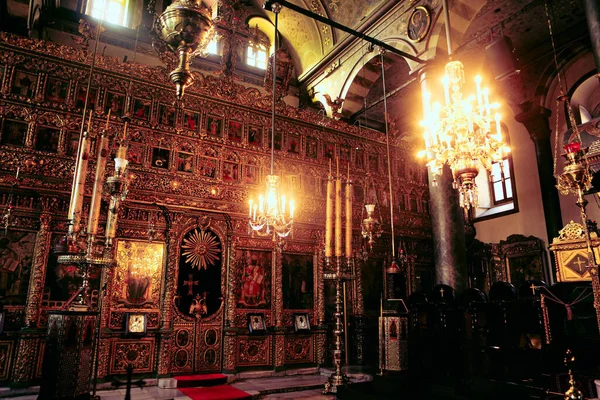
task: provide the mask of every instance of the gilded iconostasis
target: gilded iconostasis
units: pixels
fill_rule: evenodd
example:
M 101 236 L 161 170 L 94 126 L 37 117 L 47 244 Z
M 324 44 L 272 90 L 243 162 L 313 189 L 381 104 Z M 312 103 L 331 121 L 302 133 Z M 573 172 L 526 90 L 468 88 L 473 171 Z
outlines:
M 337 159 L 343 172 L 349 169 L 353 184 L 353 244 L 362 276 L 350 288 L 350 314 L 356 321 L 376 315 L 381 288 L 381 266 L 390 241 L 385 232 L 374 251 L 382 257 L 372 259 L 363 246 L 360 227 L 365 199 L 375 196 L 382 215 L 389 215 L 389 206 L 395 207 L 397 232 L 417 262 L 411 282 L 427 282 L 432 264 L 427 182 L 423 167 L 413 161 L 411 149 L 397 140 L 392 146 L 393 205 L 387 190 L 385 143 L 383 134 L 323 117 L 316 113 L 288 106 L 279 99 L 277 129 L 274 136 L 275 168 L 288 191 L 293 192 L 298 204 L 294 233 L 279 245 L 269 238 L 253 237 L 247 229 L 248 199 L 259 190 L 268 171 L 270 156 L 270 95 L 226 77 L 195 72 L 196 83 L 188 89 L 183 108 L 173 107 L 173 93 L 164 68 L 150 67 L 99 55 L 89 94 L 90 167 L 95 165 L 98 134 L 105 130 L 110 140 L 108 170 L 118 149 L 115 138 L 128 141 L 128 193 L 118 213 L 115 267 L 89 270 L 91 307 L 101 307 L 99 377 L 122 374 L 131 362 L 135 373 L 169 374 L 323 364 L 327 357 L 329 313 L 323 259 L 324 205 L 329 161 Z M 0 208 L 11 211 L 0 231 L 0 302 L 2 306 L 2 332 L 0 336 L 0 381 L 31 383 L 40 377 L 49 311 L 62 309 L 76 296 L 82 282 L 80 266 L 58 263 L 54 250 L 67 232 L 67 212 L 80 131 L 91 55 L 90 51 L 0 33 Z M 89 175 L 82 215 L 88 214 L 92 179 Z M 105 221 L 109 202 L 105 194 L 99 220 Z M 123 138 L 125 116 L 131 116 L 127 136 Z M 356 346 L 361 346 L 362 332 L 355 328 Z M 352 357 L 362 358 L 362 349 L 356 349 Z

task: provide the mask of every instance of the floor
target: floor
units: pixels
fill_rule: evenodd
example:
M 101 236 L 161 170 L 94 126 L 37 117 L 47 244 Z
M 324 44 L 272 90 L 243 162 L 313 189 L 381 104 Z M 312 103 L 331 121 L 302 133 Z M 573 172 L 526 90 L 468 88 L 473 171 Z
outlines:
M 281 399 L 327 400 L 336 399 L 335 395 L 322 393 L 325 382 L 333 371 L 321 368 L 317 373 L 293 375 L 292 371 L 287 371 L 285 376 L 265 376 L 265 372 L 258 374 L 242 374 L 231 378 L 236 380 L 231 385 L 252 395 L 254 399 L 267 399 L 272 400 Z M 131 388 L 131 400 L 188 400 L 189 398 L 176 389 L 159 389 L 156 385 L 143 388 Z M 112 389 L 110 390 L 99 390 L 97 393 L 102 400 L 123 400 L 127 389 Z M 348 369 L 346 372 L 351 381 L 358 382 L 370 381 L 371 376 L 354 369 Z M 9 397 L 14 400 L 37 400 L 37 393 L 20 395 L 16 392 L 10 397 L 10 391 L 0 392 L 0 397 Z

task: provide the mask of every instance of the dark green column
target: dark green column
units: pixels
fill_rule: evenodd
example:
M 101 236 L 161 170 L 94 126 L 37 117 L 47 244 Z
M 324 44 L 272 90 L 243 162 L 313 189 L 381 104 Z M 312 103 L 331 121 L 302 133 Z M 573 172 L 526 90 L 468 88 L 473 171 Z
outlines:
M 468 279 L 463 210 L 459 205 L 458 191 L 452 187 L 453 179 L 450 168 L 446 165 L 441 175 L 436 178 L 435 183 L 430 170 L 429 174 L 430 212 L 432 224 L 435 270 L 435 284 L 445 284 L 451 286 L 459 293 L 468 287 Z M 441 90 L 440 78 L 442 69 L 436 65 L 423 68 L 420 72 L 420 80 L 422 89 L 434 94 Z

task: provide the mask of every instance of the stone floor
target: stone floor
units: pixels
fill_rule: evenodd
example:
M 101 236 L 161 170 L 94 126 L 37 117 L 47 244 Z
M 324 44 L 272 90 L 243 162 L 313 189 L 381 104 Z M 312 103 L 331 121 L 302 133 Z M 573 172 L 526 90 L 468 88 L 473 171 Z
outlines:
M 230 376 L 228 380 L 231 385 L 252 395 L 253 399 L 267 399 L 271 400 L 280 399 L 326 400 L 335 399 L 335 395 L 330 394 L 324 395 L 322 391 L 325 383 L 333 370 L 311 368 L 302 370 L 292 370 L 275 373 L 267 371 L 248 372 Z M 156 386 L 150 386 L 142 389 L 138 388 L 131 388 L 131 400 L 188 400 L 189 398 L 176 389 L 160 389 Z M 102 400 L 124 400 L 126 389 L 116 389 L 108 390 L 104 389 L 97 392 Z M 350 368 L 345 371 L 352 382 L 362 382 L 371 380 L 371 376 L 355 368 Z M 11 396 L 9 391 L 0 392 L 0 397 L 10 397 L 14 400 L 37 400 L 37 394 L 35 390 L 30 390 L 30 394 L 20 396 L 18 391 Z

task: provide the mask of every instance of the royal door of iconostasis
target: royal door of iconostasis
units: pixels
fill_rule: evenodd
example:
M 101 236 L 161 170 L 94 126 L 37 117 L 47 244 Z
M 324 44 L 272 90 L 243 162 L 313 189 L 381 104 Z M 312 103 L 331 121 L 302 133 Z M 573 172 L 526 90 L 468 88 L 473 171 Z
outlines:
M 227 230 L 225 222 L 204 217 L 183 225 L 175 241 L 177 247 L 171 250 L 170 260 L 175 262 L 177 272 L 172 277 L 174 281 L 174 293 L 172 298 L 174 335 L 171 350 L 171 372 L 176 374 L 217 371 L 222 370 L 222 338 L 225 298 L 224 299 L 227 265 Z

